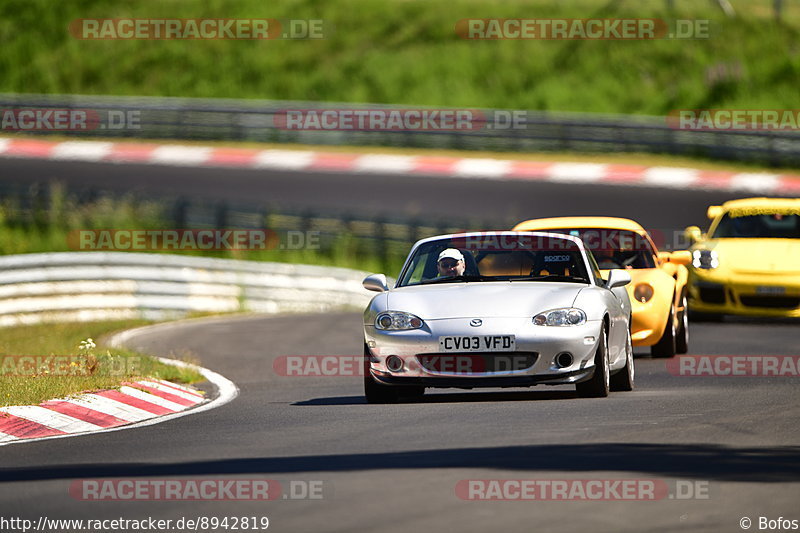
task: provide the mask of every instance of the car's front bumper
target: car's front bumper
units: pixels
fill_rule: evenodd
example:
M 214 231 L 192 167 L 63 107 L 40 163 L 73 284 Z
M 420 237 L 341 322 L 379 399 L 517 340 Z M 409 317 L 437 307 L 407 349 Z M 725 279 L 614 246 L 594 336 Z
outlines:
M 760 275 L 742 275 L 720 274 L 713 271 L 702 271 L 691 267 L 689 279 L 689 306 L 692 311 L 707 313 L 755 316 L 800 317 L 800 277 L 794 276 Z
M 579 326 L 558 327 L 534 326 L 529 318 L 484 318 L 480 328 L 468 328 L 469 319 L 451 319 L 427 321 L 423 329 L 387 332 L 370 325 L 365 326 L 365 339 L 370 351 L 370 370 L 373 377 L 382 383 L 390 385 L 421 385 L 427 387 L 454 387 L 465 388 L 488 387 L 522 387 L 540 384 L 573 384 L 590 378 L 594 370 L 594 359 L 602 325 L 602 321 L 591 321 Z M 441 352 L 438 337 L 450 335 L 515 335 L 516 348 L 514 352 Z M 429 361 L 438 357 L 447 358 L 483 359 L 502 358 L 525 362 L 524 366 L 515 365 L 485 369 L 466 368 L 455 365 L 432 366 Z M 403 368 L 398 371 L 389 370 L 385 360 L 390 356 L 396 356 L 403 360 Z M 565 352 L 572 354 L 572 364 L 562 367 L 555 362 L 556 356 Z
M 445 377 L 441 376 L 433 377 L 417 377 L 394 375 L 390 372 L 381 372 L 371 368 L 371 374 L 378 382 L 388 385 L 418 386 L 444 388 L 462 388 L 466 389 L 477 388 L 528 387 L 540 384 L 560 385 L 577 383 L 589 379 L 593 374 L 594 366 L 572 372 L 566 372 L 554 375 L 507 376 L 497 377 Z
M 657 343 L 661 338 L 666 328 L 671 302 L 664 302 L 654 299 L 644 304 L 632 300 L 632 312 L 631 329 L 633 346 L 651 346 Z

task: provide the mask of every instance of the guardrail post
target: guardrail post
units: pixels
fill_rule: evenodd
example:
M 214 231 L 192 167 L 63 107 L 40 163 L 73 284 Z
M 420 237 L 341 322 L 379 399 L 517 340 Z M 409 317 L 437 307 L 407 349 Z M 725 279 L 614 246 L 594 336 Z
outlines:
M 189 202 L 184 198 L 179 198 L 175 203 L 173 211 L 173 218 L 175 226 L 178 229 L 186 227 L 188 214 Z

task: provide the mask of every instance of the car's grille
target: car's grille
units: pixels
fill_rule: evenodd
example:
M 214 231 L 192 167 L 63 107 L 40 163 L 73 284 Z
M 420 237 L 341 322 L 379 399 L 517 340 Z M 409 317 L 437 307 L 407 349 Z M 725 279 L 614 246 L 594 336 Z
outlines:
M 750 307 L 789 309 L 800 307 L 800 297 L 794 296 L 778 296 L 756 295 L 740 295 L 740 300 L 743 305 Z
M 699 288 L 700 299 L 707 303 L 720 304 L 724 304 L 726 300 L 724 288 L 722 285 L 701 285 Z
M 466 353 L 443 353 L 421 354 L 417 355 L 417 359 L 422 366 L 430 372 L 453 374 L 467 374 L 518 371 L 528 369 L 535 364 L 539 354 L 535 352 L 518 352 Z

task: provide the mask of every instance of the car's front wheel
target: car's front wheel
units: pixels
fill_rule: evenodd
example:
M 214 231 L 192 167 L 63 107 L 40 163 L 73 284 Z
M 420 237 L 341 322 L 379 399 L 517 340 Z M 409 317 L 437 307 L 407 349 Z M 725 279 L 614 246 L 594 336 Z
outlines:
M 576 384 L 576 390 L 579 396 L 587 398 L 592 397 L 607 397 L 610 390 L 610 372 L 608 358 L 608 353 L 607 334 L 604 326 L 601 330 L 600 337 L 594 360 L 595 366 L 593 376 L 587 381 Z
M 662 337 L 656 344 L 651 347 L 651 354 L 653 357 L 666 358 L 671 358 L 675 356 L 676 352 L 676 339 L 675 312 L 674 304 L 670 306 L 670 310 Z
M 685 354 L 688 352 L 689 332 L 689 322 L 688 301 L 686 295 L 684 294 L 681 300 L 681 305 L 684 309 L 680 314 L 680 325 L 677 332 L 676 341 L 676 354 Z
M 632 391 L 635 386 L 634 380 L 635 376 L 635 369 L 630 328 L 627 333 L 626 350 L 626 367 L 610 377 L 610 391 Z

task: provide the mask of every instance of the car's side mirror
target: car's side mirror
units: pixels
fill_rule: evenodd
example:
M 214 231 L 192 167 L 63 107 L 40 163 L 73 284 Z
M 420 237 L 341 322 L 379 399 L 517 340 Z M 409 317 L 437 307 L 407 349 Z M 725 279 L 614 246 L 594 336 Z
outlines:
M 692 261 L 692 257 L 691 252 L 683 250 L 679 251 L 669 252 L 663 251 L 658 253 L 658 258 L 660 262 L 665 263 L 665 262 L 672 263 L 678 265 L 689 265 Z
M 389 289 L 386 277 L 384 274 L 373 274 L 366 277 L 362 282 L 363 287 L 368 290 L 378 292 L 383 292 L 389 290 Z
M 608 279 L 606 283 L 606 288 L 611 289 L 618 287 L 624 286 L 630 283 L 632 279 L 630 275 L 627 271 L 620 269 L 614 269 L 609 272 Z
M 702 232 L 698 226 L 688 226 L 684 231 L 684 237 L 691 243 L 695 243 L 703 240 L 703 236 Z
M 669 262 L 676 264 L 683 265 L 689 265 L 692 261 L 692 252 L 684 250 L 682 251 L 675 251 L 671 253 L 669 258 Z

